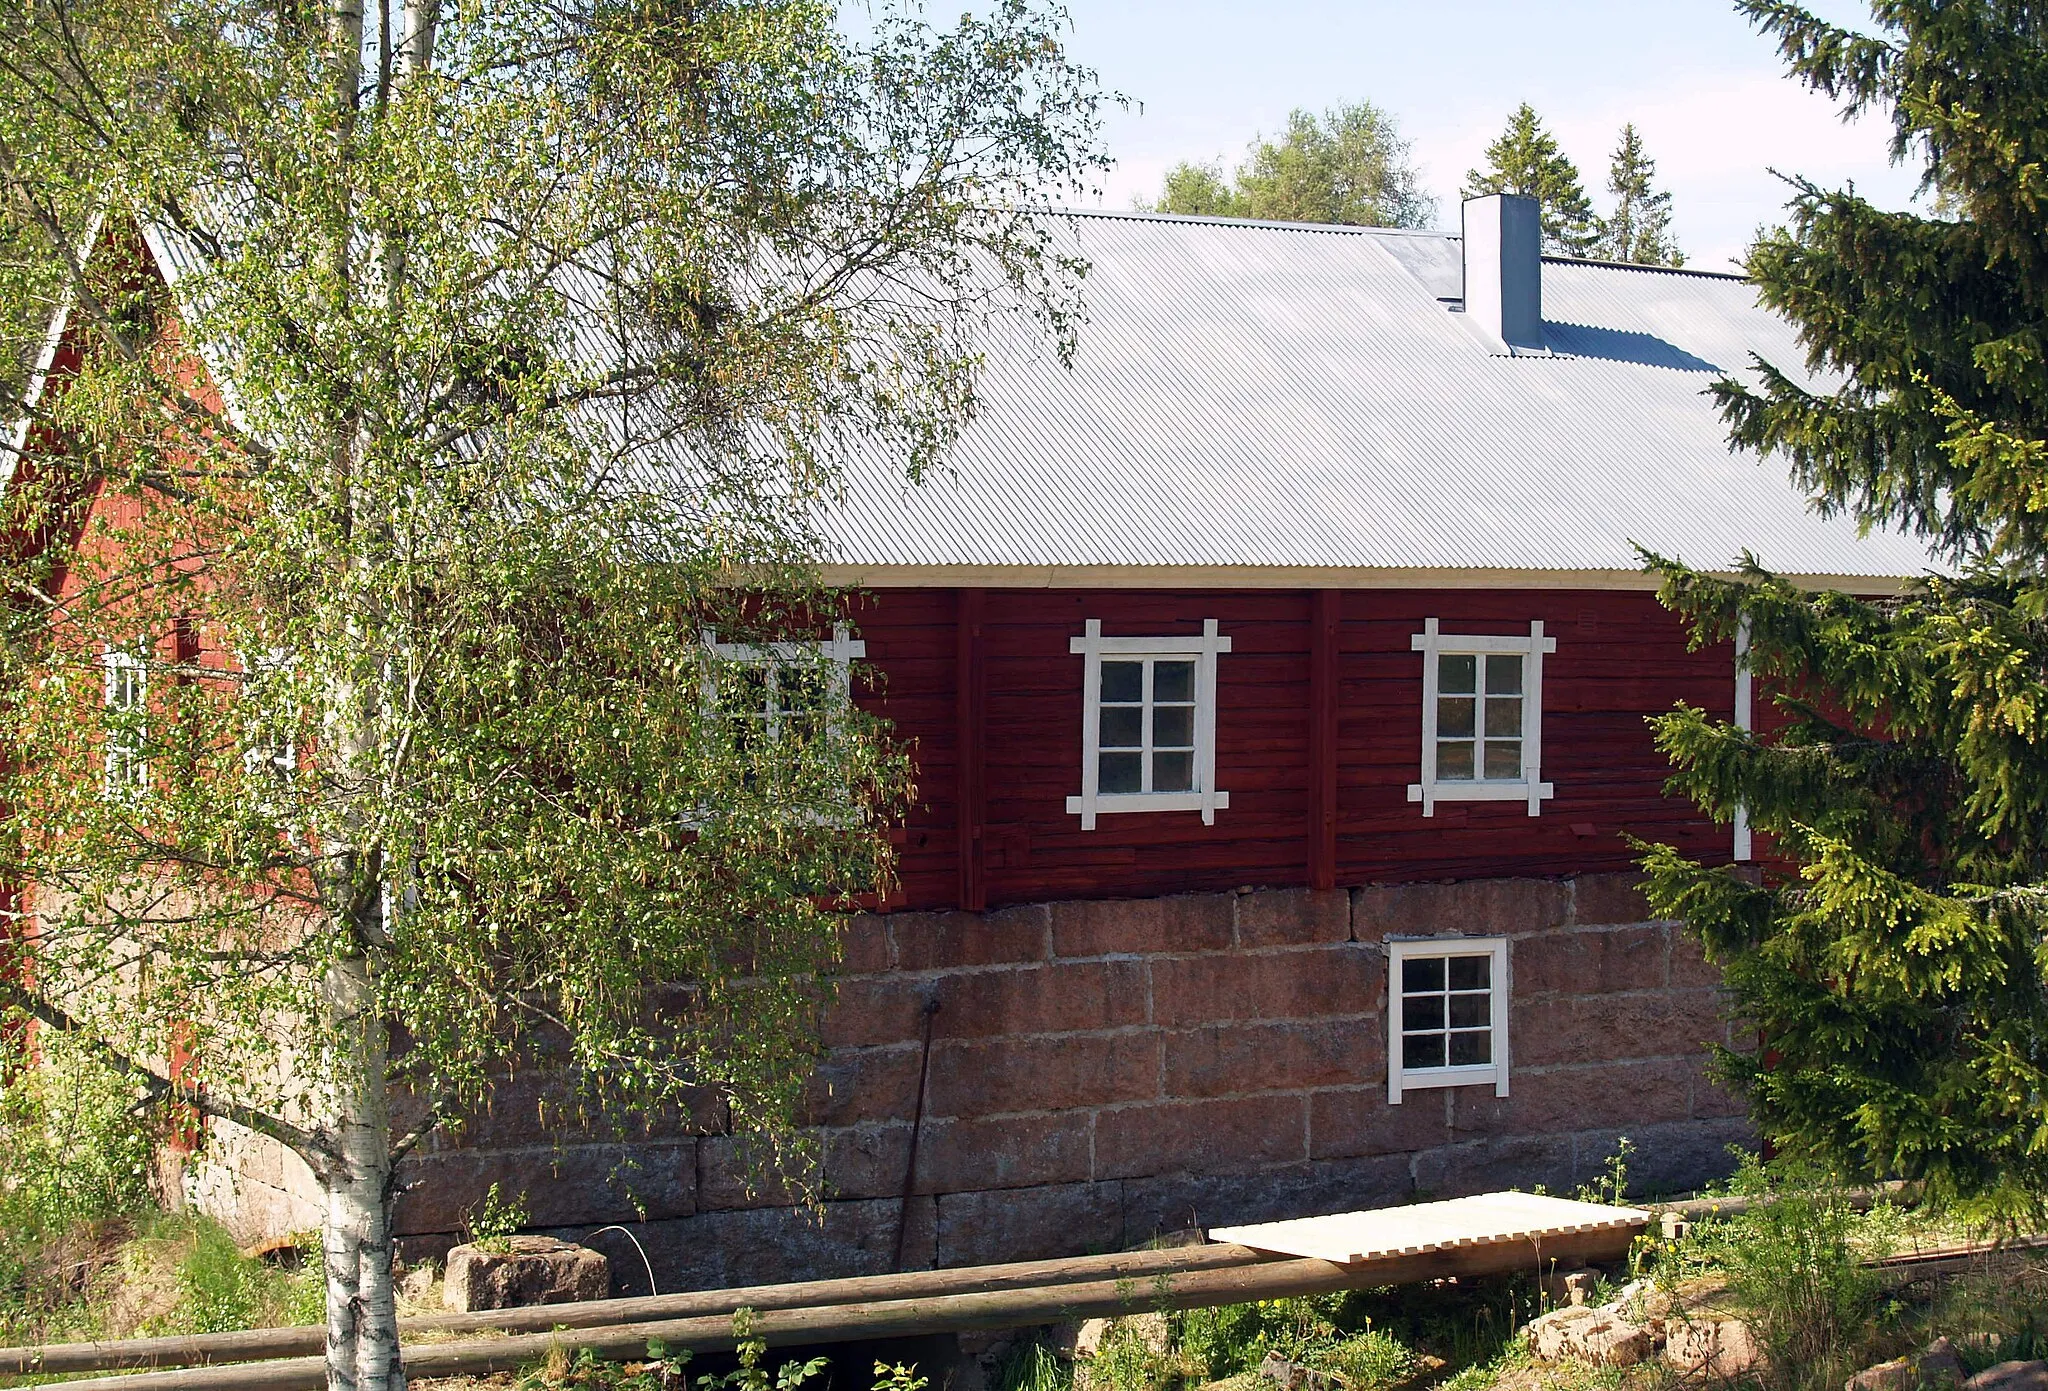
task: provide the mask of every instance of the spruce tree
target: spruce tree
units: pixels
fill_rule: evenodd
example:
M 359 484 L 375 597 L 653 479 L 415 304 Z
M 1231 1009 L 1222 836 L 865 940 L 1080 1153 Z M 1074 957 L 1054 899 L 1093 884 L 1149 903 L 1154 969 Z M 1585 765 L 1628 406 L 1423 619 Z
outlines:
M 1777 0 L 1742 4 L 1806 84 L 1850 108 L 1889 115 L 1895 156 L 1920 162 L 1937 214 L 1879 209 L 1853 190 L 1798 184 L 1788 226 L 1763 236 L 1747 260 L 1761 300 L 1799 328 L 1807 366 L 1755 362 L 1752 378 L 1715 387 L 1735 443 L 1788 464 L 1826 510 L 1924 535 L 1946 570 L 1884 600 L 1809 593 L 1753 564 L 1731 580 L 1661 560 L 1664 597 L 1706 642 L 1749 633 L 1749 661 L 1775 704 L 1768 733 L 1749 734 L 1684 706 L 1657 720 L 1657 737 L 1677 768 L 1672 785 L 1726 820 L 1745 807 L 1765 853 L 1760 874 L 1648 849 L 1649 894 L 1658 911 L 1684 918 L 1723 969 L 1739 1013 L 1757 1024 L 1761 1048 L 1719 1060 L 1778 1149 L 1860 1177 L 1903 1176 L 1983 1215 L 2039 1220 L 2048 1181 L 2048 487 L 2048 373 L 2040 324 L 2048 317 L 2048 228 L 2039 183 L 2048 161 L 2048 49 L 2039 12 L 1990 0 L 1893 0 L 1880 8 L 1881 32 L 1859 36 Z
M 1562 151 L 1531 106 L 1524 102 L 1510 117 L 1506 130 L 1484 150 L 1487 168 L 1468 171 L 1462 197 L 1469 198 L 1502 193 L 1532 197 L 1538 201 L 1545 249 L 1577 257 L 1592 254 L 1600 237 L 1600 225 L 1584 189 L 1579 169 Z
M 1655 161 L 1648 157 L 1637 129 L 1630 123 L 1623 127 L 1610 162 L 1608 189 L 1615 199 L 1613 212 L 1601 222 L 1600 237 L 1594 253 L 1605 259 L 1645 265 L 1681 267 L 1686 259 L 1670 234 L 1672 193 L 1654 187 Z

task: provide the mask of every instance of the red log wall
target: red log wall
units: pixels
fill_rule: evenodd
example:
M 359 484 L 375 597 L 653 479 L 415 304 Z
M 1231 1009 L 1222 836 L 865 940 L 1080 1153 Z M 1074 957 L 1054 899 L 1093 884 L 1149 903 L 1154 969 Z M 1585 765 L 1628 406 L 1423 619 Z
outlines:
M 1648 593 L 1564 590 L 1139 591 L 1135 590 L 870 591 L 856 610 L 873 680 L 861 702 L 891 720 L 918 760 L 918 800 L 901 840 L 901 886 L 888 908 L 918 909 L 1316 884 L 1316 803 L 1334 797 L 1335 833 L 1325 872 L 1337 884 L 1624 870 L 1634 861 L 1623 832 L 1709 856 L 1728 854 L 1731 835 L 1661 789 L 1668 771 L 1644 720 L 1683 699 L 1725 719 L 1733 716 L 1733 654 L 1726 645 L 1689 653 L 1683 626 Z M 1091 616 L 1111 635 L 1195 634 L 1212 617 L 1234 644 L 1219 660 L 1217 779 L 1232 801 L 1207 827 L 1196 812 L 1111 814 L 1085 833 L 1064 800 L 1080 790 L 1081 659 L 1067 648 Z M 1419 773 L 1423 658 L 1409 643 L 1433 615 L 1447 632 L 1522 635 L 1538 619 L 1558 647 L 1544 662 L 1543 775 L 1557 790 L 1534 819 L 1520 803 L 1442 803 L 1430 819 L 1406 795 Z M 982 728 L 980 767 L 960 761 L 962 717 Z M 1311 746 L 1334 742 L 1334 781 L 1314 776 Z M 960 834 L 961 789 L 968 789 L 967 836 Z

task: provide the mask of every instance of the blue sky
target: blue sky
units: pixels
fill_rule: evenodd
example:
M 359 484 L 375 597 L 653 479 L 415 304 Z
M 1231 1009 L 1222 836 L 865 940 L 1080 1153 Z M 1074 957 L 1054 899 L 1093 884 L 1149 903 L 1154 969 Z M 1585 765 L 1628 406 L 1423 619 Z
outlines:
M 1900 206 L 1911 196 L 1916 175 L 1888 163 L 1881 120 L 1844 125 L 1830 104 L 1785 77 L 1775 50 L 1722 0 L 1348 0 L 1065 0 L 1073 20 L 1072 55 L 1099 70 L 1103 84 L 1142 104 L 1108 119 L 1107 138 L 1118 165 L 1105 182 L 1104 204 L 1121 208 L 1156 192 L 1163 171 L 1182 158 L 1235 162 L 1252 136 L 1282 127 L 1289 109 L 1369 99 L 1395 114 L 1445 218 L 1455 225 L 1457 188 L 1516 103 L 1530 101 L 1578 164 L 1598 202 L 1614 137 L 1623 121 L 1634 120 L 1675 199 L 1675 230 L 1696 267 L 1727 269 L 1760 224 L 1778 222 L 1786 190 L 1767 170 L 1774 167 L 1830 184 L 1852 179 L 1871 197 Z M 1822 0 L 1811 8 L 1850 25 L 1867 22 L 1868 10 L 1854 0 Z

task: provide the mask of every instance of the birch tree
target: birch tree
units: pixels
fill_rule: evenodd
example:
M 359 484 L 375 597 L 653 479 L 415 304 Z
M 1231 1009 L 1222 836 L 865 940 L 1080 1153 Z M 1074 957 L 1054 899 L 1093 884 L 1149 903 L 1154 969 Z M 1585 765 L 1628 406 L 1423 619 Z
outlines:
M 944 32 L 890 9 L 853 39 L 812 0 L 495 0 L 476 6 L 349 0 L 29 0 L 0 21 L 0 183 L 19 284 L 60 286 L 67 352 L 13 406 L 27 424 L 8 463 L 0 852 L 18 899 L 1 986 L 11 1009 L 100 1048 L 147 1102 L 264 1134 L 305 1158 L 324 1188 L 330 1387 L 402 1387 L 391 1279 L 391 1205 L 403 1155 L 486 1098 L 493 1073 L 536 1046 L 568 1059 L 593 1098 L 628 1112 L 710 1099 L 739 1129 L 786 1141 L 795 1121 L 841 907 L 888 884 L 887 820 L 908 793 L 908 767 L 879 726 L 841 698 L 845 671 L 802 646 L 846 616 L 811 580 L 812 522 L 848 449 L 886 450 L 912 477 L 938 460 L 973 407 L 978 341 L 994 316 L 1027 315 L 1061 351 L 1072 345 L 1079 266 L 1041 205 L 1086 193 L 1100 167 L 1094 77 L 1066 60 L 1059 14 L 1009 0 Z M 98 211 L 82 243 L 73 212 Z

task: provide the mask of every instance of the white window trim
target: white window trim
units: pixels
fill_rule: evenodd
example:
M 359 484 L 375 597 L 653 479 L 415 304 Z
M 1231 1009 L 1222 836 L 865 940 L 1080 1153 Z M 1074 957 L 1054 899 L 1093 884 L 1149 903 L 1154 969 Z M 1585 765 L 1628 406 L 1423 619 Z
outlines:
M 109 644 L 103 650 L 104 685 L 103 704 L 107 712 L 141 707 L 145 718 L 130 730 L 116 731 L 110 719 L 105 728 L 104 769 L 104 786 L 107 793 L 124 795 L 146 792 L 149 786 L 149 769 L 146 757 L 147 738 L 148 668 L 145 659 L 135 650 Z M 117 705 L 121 673 L 136 672 L 137 704 L 129 706 Z
M 1389 938 L 1386 945 L 1389 966 L 1387 1015 L 1388 1025 L 1388 1104 L 1401 1104 L 1404 1091 L 1492 1084 L 1496 1098 L 1510 1096 L 1509 1007 L 1511 984 L 1507 938 L 1443 936 L 1415 939 Z M 1403 1054 L 1403 999 L 1401 989 L 1402 963 L 1411 958 L 1489 955 L 1490 959 L 1490 1012 L 1492 1061 L 1488 1065 L 1413 1069 L 1405 1068 Z
M 1086 619 L 1083 636 L 1070 638 L 1070 652 L 1084 657 L 1082 712 L 1082 791 L 1066 800 L 1066 810 L 1081 817 L 1081 830 L 1095 830 L 1097 815 L 1130 812 L 1200 811 L 1204 825 L 1214 824 L 1216 810 L 1229 808 L 1229 794 L 1215 787 L 1215 742 L 1218 656 L 1231 650 L 1232 638 L 1219 635 L 1219 620 L 1205 619 L 1202 635 L 1178 637 L 1104 637 L 1101 619 Z M 1196 661 L 1194 778 L 1195 790 L 1187 792 L 1104 794 L 1099 789 L 1101 663 L 1104 656 L 1146 655 L 1192 658 Z
M 782 664 L 797 665 L 821 660 L 828 665 L 828 694 L 831 704 L 826 718 L 834 724 L 851 706 L 850 663 L 866 657 L 865 640 L 850 638 L 847 626 L 836 623 L 830 641 L 784 641 L 761 645 L 720 643 L 713 628 L 699 630 L 704 647 L 720 660 L 768 667 L 772 670 Z M 707 717 L 717 713 L 719 701 L 716 672 L 705 670 L 702 687 L 702 704 Z M 779 728 L 774 717 L 766 723 L 769 739 L 779 738 Z
M 283 784 L 296 780 L 298 763 L 294 726 L 297 710 L 289 709 L 284 712 L 287 722 L 282 745 L 264 742 L 265 729 L 254 729 L 243 753 L 245 772 L 253 778 L 268 768 Z M 289 676 L 292 668 L 290 649 L 279 647 L 268 649 L 242 662 L 244 681 L 254 684 L 279 675 Z
M 1531 818 L 1540 815 L 1542 802 L 1555 796 L 1553 784 L 1541 780 L 1543 655 L 1556 652 L 1556 640 L 1545 636 L 1542 621 L 1531 621 L 1528 637 L 1441 633 L 1438 618 L 1426 618 L 1424 632 L 1411 637 L 1411 649 L 1424 654 L 1422 720 L 1421 781 L 1408 786 L 1408 801 L 1421 803 L 1424 817 L 1433 816 L 1438 801 L 1525 801 Z M 1436 770 L 1437 745 L 1436 734 L 1440 655 L 1483 655 L 1496 653 L 1524 654 L 1524 667 L 1522 777 L 1514 780 L 1438 780 Z

